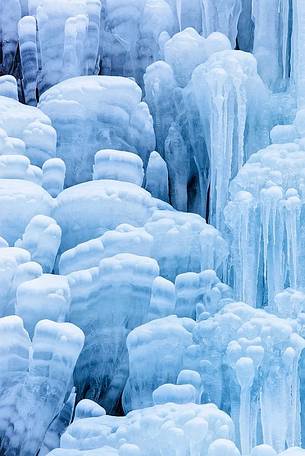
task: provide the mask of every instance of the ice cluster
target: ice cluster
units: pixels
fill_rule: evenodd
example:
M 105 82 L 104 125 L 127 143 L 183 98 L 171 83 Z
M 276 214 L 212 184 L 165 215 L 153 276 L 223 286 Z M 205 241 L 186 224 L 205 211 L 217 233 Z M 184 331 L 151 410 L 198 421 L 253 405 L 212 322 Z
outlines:
M 4 456 L 245 456 L 305 456 L 305 22 L 305 0 L 49 0 L 0 0 L 0 454 Z

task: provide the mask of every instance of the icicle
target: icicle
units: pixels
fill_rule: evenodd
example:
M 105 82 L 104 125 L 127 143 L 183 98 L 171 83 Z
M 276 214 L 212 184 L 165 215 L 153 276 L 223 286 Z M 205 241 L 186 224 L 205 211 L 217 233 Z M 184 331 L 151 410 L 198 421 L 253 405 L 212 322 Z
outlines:
M 245 358 L 240 358 L 236 364 L 236 374 L 239 384 L 241 388 L 240 407 L 240 416 L 239 420 L 240 434 L 241 449 L 243 455 L 249 455 L 251 450 L 250 427 L 250 392 L 253 381 L 255 375 L 255 371 L 252 359 L 244 357 Z

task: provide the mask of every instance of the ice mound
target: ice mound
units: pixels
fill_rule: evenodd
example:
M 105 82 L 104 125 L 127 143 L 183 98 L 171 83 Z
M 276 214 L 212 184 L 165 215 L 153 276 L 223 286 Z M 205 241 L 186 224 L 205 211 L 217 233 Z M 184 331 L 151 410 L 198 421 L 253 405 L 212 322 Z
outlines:
M 156 259 L 160 267 L 161 275 L 165 278 L 174 281 L 177 275 L 189 271 L 199 272 L 209 268 L 217 270 L 225 264 L 228 252 L 227 244 L 218 231 L 197 214 L 184 213 L 172 210 L 170 206 L 160 209 L 154 206 L 158 201 L 150 198 L 148 193 L 138 187 L 123 183 L 105 180 L 80 185 L 66 190 L 57 198 L 58 204 L 53 213 L 54 217 L 63 229 L 63 243 L 61 248 L 63 252 L 59 262 L 59 270 L 64 274 L 82 269 L 98 266 L 100 259 L 119 253 L 134 253 L 138 255 L 150 256 Z M 92 227 L 87 235 L 89 215 L 88 205 L 84 197 L 84 203 L 87 216 L 85 221 L 81 214 L 74 213 L 67 219 L 67 207 L 73 207 L 68 202 L 71 196 L 75 194 L 75 203 L 79 208 L 83 198 L 80 190 L 83 185 L 97 193 L 96 200 L 100 198 L 100 205 L 101 217 L 97 219 L 98 205 L 92 206 Z M 107 227 L 101 226 L 102 218 L 105 211 L 111 211 L 113 219 L 112 225 L 117 229 L 110 229 L 109 218 Z M 138 201 L 140 197 L 148 207 L 139 206 Z M 97 233 L 105 231 L 102 236 L 96 238 Z M 86 237 L 90 239 L 85 242 L 79 242 Z M 125 204 L 124 199 L 129 199 L 129 204 Z M 68 249 L 72 242 L 76 246 Z M 119 192 L 120 200 L 114 195 Z M 133 191 L 128 195 L 127 190 Z M 73 227 L 77 225 L 77 232 Z M 117 215 L 115 204 L 117 202 Z M 118 225 L 121 221 L 125 224 Z M 101 189 L 105 191 L 105 197 Z M 80 233 L 78 231 L 83 226 Z M 113 196 L 109 193 L 114 192 Z
M 61 274 L 68 274 L 75 271 L 97 267 L 102 259 L 113 256 L 120 253 L 132 253 L 138 255 L 151 256 L 151 251 L 153 239 L 151 235 L 147 233 L 143 227 L 136 227 L 126 224 L 120 224 L 115 229 L 107 231 L 101 236 L 79 244 L 75 247 L 64 252 L 61 256 L 59 262 L 59 270 Z
M 16 315 L 19 315 L 23 320 L 25 328 L 32 338 L 34 329 L 38 321 L 46 319 L 59 322 L 67 322 L 70 311 L 70 302 L 71 298 L 68 280 L 66 277 L 49 274 L 44 274 L 34 279 L 30 280 L 24 282 L 18 286 L 16 294 Z
M 195 322 L 187 318 L 177 318 L 174 314 L 165 318 L 157 319 L 140 326 L 131 331 L 127 338 L 127 346 L 129 357 L 129 376 L 125 387 L 122 401 L 125 412 L 136 409 L 147 407 L 153 405 L 153 391 L 160 386 L 167 383 L 175 383 L 178 375 L 183 365 L 183 358 L 186 348 L 192 343 L 192 332 Z M 147 359 L 151 360 L 143 371 L 143 362 L 145 365 Z M 167 399 L 166 402 L 172 402 Z
M 0 96 L 3 96 L 18 100 L 18 92 L 17 81 L 13 76 L 9 75 L 3 75 L 5 76 L 0 76 Z
M 157 260 L 160 267 L 160 272 L 162 276 L 170 280 L 174 280 L 177 275 L 189 271 L 199 272 L 206 269 L 212 269 L 217 270 L 225 261 L 228 253 L 226 243 L 218 231 L 211 225 L 207 224 L 205 220 L 197 214 L 178 212 L 179 211 L 156 210 L 144 226 L 146 230 L 154 239 L 152 251 L 152 256 Z
M 146 104 L 141 101 L 142 95 L 141 90 L 134 81 L 126 78 L 105 76 L 84 76 L 66 80 L 52 87 L 41 96 L 39 105 L 40 109 L 50 117 L 58 135 L 57 150 L 57 156 L 63 159 L 67 167 L 66 182 L 67 186 L 86 181 L 91 179 L 93 162 L 95 153 L 102 149 L 114 149 L 130 151 L 138 154 L 146 165 L 149 153 L 154 150 L 155 140 L 151 117 Z
M 99 449 L 100 453 L 104 455 L 104 447 L 110 446 L 118 450 L 118 454 L 123 456 L 152 455 L 161 456 L 164 452 L 173 453 L 177 452 L 183 456 L 191 455 L 232 456 L 240 455 L 232 441 L 234 434 L 233 424 L 228 415 L 221 411 L 213 404 L 198 405 L 194 404 L 173 404 L 164 404 L 131 412 L 125 417 L 113 417 L 108 415 L 95 418 L 86 418 L 73 422 L 61 439 L 61 450 L 55 450 L 50 454 L 63 456 L 78 455 L 77 450 L 89 454 L 93 451 Z M 226 449 L 228 453 L 220 452 L 216 453 L 213 449 L 219 438 L 223 442 L 218 444 L 222 450 Z

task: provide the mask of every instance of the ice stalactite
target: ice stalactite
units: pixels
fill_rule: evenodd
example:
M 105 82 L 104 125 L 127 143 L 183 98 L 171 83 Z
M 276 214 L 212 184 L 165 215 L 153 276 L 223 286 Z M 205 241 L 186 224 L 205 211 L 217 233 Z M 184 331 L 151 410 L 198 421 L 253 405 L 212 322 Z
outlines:
M 208 0 L 200 0 L 202 9 L 202 31 L 204 36 L 207 36 L 211 33 L 216 31 L 225 34 L 230 40 L 234 49 L 236 42 L 238 21 L 242 10 L 242 0 L 222 0 L 218 1 Z
M 218 33 L 212 33 L 205 40 L 194 29 L 188 28 L 169 39 L 164 46 L 164 61 L 157 62 L 148 67 L 144 76 L 146 99 L 153 116 L 157 145 L 167 163 L 169 174 L 170 202 L 180 210 L 190 210 L 204 215 L 208 213 L 209 219 L 215 226 L 223 231 L 222 213 L 228 199 L 229 183 L 251 153 L 269 142 L 269 128 L 268 109 L 269 93 L 257 73 L 256 62 L 252 55 L 239 51 L 230 51 L 230 44 L 225 36 Z
M 281 143 L 271 145 L 252 155 L 231 184 L 231 200 L 228 204 L 225 211 L 225 218 L 231 233 L 232 245 L 231 249 L 234 274 L 234 284 L 238 297 L 255 306 L 259 307 L 265 305 L 273 306 L 275 294 L 282 290 L 287 286 L 296 287 L 304 286 L 303 273 L 305 267 L 301 248 L 304 244 L 304 235 L 301 227 L 303 216 L 303 205 L 304 195 L 302 171 L 304 157 L 303 146 L 303 111 L 299 111 L 292 126 L 279 126 L 272 130 L 271 137 Z M 288 132 L 290 142 L 285 144 Z

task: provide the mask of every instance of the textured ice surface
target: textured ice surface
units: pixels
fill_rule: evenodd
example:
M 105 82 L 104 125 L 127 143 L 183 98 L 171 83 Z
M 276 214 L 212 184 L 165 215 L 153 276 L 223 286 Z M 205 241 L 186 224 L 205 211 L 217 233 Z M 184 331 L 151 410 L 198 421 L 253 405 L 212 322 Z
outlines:
M 160 267 L 161 275 L 173 281 L 177 275 L 189 271 L 199 272 L 209 268 L 217 270 L 225 261 L 228 253 L 226 243 L 218 231 L 211 225 L 207 224 L 203 218 L 196 214 L 187 213 L 175 211 L 157 210 L 148 221 L 145 226 L 146 231 L 153 236 L 154 240 L 152 252 L 152 256 L 158 261 Z
M 176 302 L 175 312 L 180 317 L 189 317 L 197 320 L 203 312 L 206 315 L 212 315 L 219 311 L 233 296 L 232 289 L 227 285 L 221 282 L 213 270 L 206 270 L 199 273 L 195 273 L 189 272 L 178 275 L 175 280 Z
M 10 247 L 3 245 L 0 249 L 0 313 L 1 317 L 4 316 L 13 314 L 16 301 L 16 290 L 19 284 L 23 282 L 39 276 L 42 274 L 42 269 L 40 265 L 31 261 L 31 256 L 29 252 L 20 248 Z
M 243 303 L 229 303 L 221 311 L 211 318 L 199 320 L 193 331 L 193 344 L 187 349 L 184 367 L 200 371 L 203 384 L 203 394 L 206 400 L 214 402 L 226 410 L 230 410 L 230 414 L 236 425 L 237 436 L 244 454 L 248 454 L 259 436 L 255 432 L 257 420 L 261 423 L 264 442 L 271 445 L 279 451 L 284 450 L 286 445 L 291 446 L 300 442 L 299 387 L 298 361 L 304 346 L 304 339 L 298 335 L 294 323 L 279 318 L 260 309 L 255 309 Z M 277 423 L 272 419 L 271 415 L 279 417 Z
M 68 281 L 66 277 L 48 274 L 44 274 L 34 279 L 26 281 L 19 285 L 16 294 L 16 314 L 20 316 L 23 320 L 25 328 L 32 337 L 35 326 L 40 320 L 47 319 L 59 322 L 64 322 L 70 311 L 70 290 Z
M 144 78 L 146 94 L 145 98 L 154 118 L 157 145 L 165 159 L 169 173 L 171 203 L 180 210 L 190 210 L 205 214 L 207 204 L 211 222 L 218 228 L 224 228 L 222 213 L 227 200 L 230 180 L 234 177 L 248 156 L 257 148 L 268 143 L 268 120 L 266 116 L 268 97 L 268 92 L 257 72 L 256 60 L 251 54 L 231 49 L 227 37 L 219 33 L 212 33 L 205 39 L 192 28 L 187 28 L 167 41 L 164 48 L 164 61 L 158 61 L 147 68 Z M 205 199 L 210 185 L 209 200 Z

